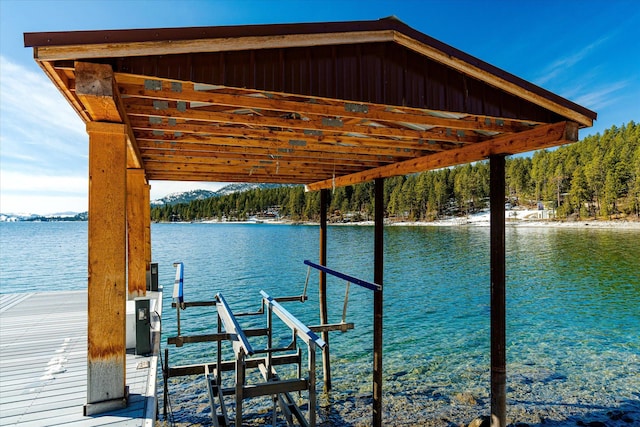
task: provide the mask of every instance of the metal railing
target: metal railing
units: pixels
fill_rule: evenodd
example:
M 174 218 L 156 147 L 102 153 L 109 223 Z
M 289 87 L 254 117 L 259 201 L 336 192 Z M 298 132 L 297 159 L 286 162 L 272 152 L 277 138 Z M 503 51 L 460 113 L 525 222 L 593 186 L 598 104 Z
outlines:
M 380 285 L 375 283 L 366 281 L 329 268 L 312 262 L 308 260 L 304 260 L 304 264 L 309 266 L 313 268 L 331 275 L 344 280 L 348 282 L 348 283 L 352 283 L 373 291 L 379 291 L 383 288 Z

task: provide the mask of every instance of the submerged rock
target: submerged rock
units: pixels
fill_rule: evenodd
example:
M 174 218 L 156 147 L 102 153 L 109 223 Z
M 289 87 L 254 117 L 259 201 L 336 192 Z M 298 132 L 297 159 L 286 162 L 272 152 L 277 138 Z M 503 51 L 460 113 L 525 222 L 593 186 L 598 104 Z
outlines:
M 460 403 L 470 405 L 476 405 L 477 403 L 476 399 L 474 397 L 471 393 L 467 392 L 463 392 L 461 393 L 457 393 L 453 396 L 453 400 L 454 400 Z
M 474 419 L 474 420 L 469 423 L 467 427 L 490 427 L 490 417 L 488 416 L 481 416 Z

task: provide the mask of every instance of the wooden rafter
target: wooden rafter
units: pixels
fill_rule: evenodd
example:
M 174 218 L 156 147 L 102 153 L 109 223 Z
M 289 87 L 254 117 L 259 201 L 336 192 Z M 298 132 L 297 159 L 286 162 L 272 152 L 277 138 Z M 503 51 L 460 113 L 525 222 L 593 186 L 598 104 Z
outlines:
M 231 145 L 216 145 L 197 143 L 180 143 L 176 144 L 164 142 L 156 142 L 144 147 L 141 153 L 143 158 L 171 156 L 175 158 L 198 158 L 203 159 L 220 157 L 229 158 L 249 158 L 279 160 L 285 158 L 292 160 L 304 159 L 308 161 L 312 160 L 320 162 L 341 165 L 375 166 L 377 164 L 391 163 L 402 158 L 407 159 L 414 156 L 397 157 L 369 155 L 360 155 L 356 158 L 350 154 L 321 151 L 280 149 L 271 147 L 247 147 L 241 148 Z
M 205 122 L 242 125 L 265 128 L 272 128 L 291 129 L 303 131 L 319 132 L 323 134 L 343 134 L 347 133 L 360 134 L 366 137 L 393 137 L 401 139 L 429 140 L 438 138 L 468 142 L 478 141 L 477 137 L 467 141 L 464 131 L 453 131 L 438 133 L 427 131 L 419 131 L 394 127 L 373 126 L 366 123 L 360 124 L 353 124 L 339 118 L 326 118 L 293 116 L 286 118 L 258 115 L 254 113 L 250 114 L 241 114 L 221 112 L 207 111 L 206 107 L 197 109 L 163 104 L 157 108 L 152 105 L 142 106 L 127 99 L 123 100 L 129 115 L 148 117 L 161 117 L 194 120 Z
M 388 108 L 389 106 L 370 103 L 357 103 L 317 97 L 304 97 L 296 96 L 296 101 L 290 100 L 291 95 L 270 92 L 245 90 L 242 95 L 224 93 L 224 86 L 206 90 L 194 90 L 195 84 L 190 82 L 178 82 L 165 79 L 143 79 L 119 73 L 117 79 L 121 93 L 127 97 L 187 102 L 259 110 L 268 110 L 289 113 L 294 113 L 307 117 L 322 117 L 363 119 L 388 124 L 408 123 L 417 126 L 447 128 L 457 130 L 496 132 L 517 132 L 527 129 L 536 122 L 499 119 L 494 117 L 465 114 L 457 114 L 458 118 L 438 117 L 441 112 L 405 107 Z M 157 82 L 157 90 L 145 89 L 145 82 Z
M 242 145 L 251 146 L 253 142 L 261 145 L 272 142 L 298 147 L 311 147 L 315 145 L 327 149 L 332 145 L 332 150 L 340 151 L 340 146 L 353 153 L 354 147 L 365 147 L 368 154 L 391 155 L 400 151 L 409 152 L 413 150 L 418 154 L 422 151 L 442 151 L 455 147 L 455 144 L 442 142 L 434 140 L 405 140 L 381 137 L 377 138 L 358 136 L 328 135 L 319 135 L 309 132 L 291 130 L 259 129 L 252 127 L 236 127 L 201 124 L 167 124 L 166 120 L 157 120 L 157 123 L 152 123 L 147 119 L 134 119 L 132 126 L 136 134 L 138 141 L 150 140 L 207 142 L 224 141 L 224 138 L 238 138 L 238 142 L 242 141 Z

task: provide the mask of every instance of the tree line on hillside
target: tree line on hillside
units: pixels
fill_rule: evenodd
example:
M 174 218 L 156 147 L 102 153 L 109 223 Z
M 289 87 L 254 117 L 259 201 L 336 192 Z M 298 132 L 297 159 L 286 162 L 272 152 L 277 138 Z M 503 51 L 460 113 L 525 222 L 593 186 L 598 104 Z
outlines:
M 633 122 L 620 127 L 614 126 L 602 133 L 587 137 L 577 143 L 561 147 L 553 151 L 545 150 L 537 151 L 530 157 L 515 157 L 506 159 L 506 174 L 507 202 L 514 206 L 532 207 L 542 204 L 546 208 L 555 210 L 556 218 L 609 218 L 625 216 L 640 217 L 640 125 Z M 385 215 L 405 220 L 428 221 L 456 215 L 468 215 L 488 207 L 489 189 L 489 165 L 486 161 L 416 174 L 384 179 Z M 151 211 L 152 221 L 189 221 L 207 219 L 245 220 L 251 216 L 288 218 L 294 221 L 318 220 L 320 209 L 319 192 L 305 193 L 303 186 L 255 190 L 185 203 L 155 207 Z M 357 185 L 335 188 L 330 194 L 329 218 L 333 221 L 355 221 L 371 218 L 373 214 L 374 184 L 369 182 Z

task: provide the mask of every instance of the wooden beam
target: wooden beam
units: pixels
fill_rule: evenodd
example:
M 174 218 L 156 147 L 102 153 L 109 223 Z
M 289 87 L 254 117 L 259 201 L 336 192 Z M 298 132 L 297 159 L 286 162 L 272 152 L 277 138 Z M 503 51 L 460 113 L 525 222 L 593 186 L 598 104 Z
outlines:
M 265 170 L 274 175 L 285 174 L 300 173 L 304 175 L 323 174 L 331 176 L 333 172 L 338 170 L 337 166 L 308 162 L 274 161 L 258 161 L 213 159 L 207 163 L 198 163 L 158 161 L 148 159 L 145 163 L 145 170 L 149 173 L 163 171 L 205 173 L 214 171 L 239 172 L 245 171 L 249 173 L 253 171 Z M 339 170 L 347 173 L 356 172 L 362 169 L 361 167 L 342 165 Z
M 111 66 L 107 64 L 101 64 L 82 62 L 75 62 L 75 74 L 76 78 L 75 87 L 76 95 L 81 101 L 91 120 L 94 121 L 121 123 L 123 117 L 120 113 L 117 106 L 116 96 L 117 90 L 113 73 Z
M 221 122 L 211 122 L 195 120 L 185 117 L 175 119 L 158 117 L 150 109 L 146 115 L 132 116 L 132 127 L 136 132 L 136 136 L 150 131 L 167 139 L 177 140 L 189 138 L 204 141 L 213 138 L 219 138 L 232 137 L 247 140 L 278 142 L 303 141 L 310 144 L 316 143 L 331 144 L 357 147 L 361 146 L 387 148 L 414 148 L 429 147 L 430 151 L 440 151 L 448 149 L 455 145 L 479 142 L 488 138 L 468 138 L 460 134 L 451 134 L 447 130 L 429 131 L 412 131 L 404 129 L 403 135 L 372 135 L 359 132 L 325 132 L 315 129 L 299 129 L 263 125 L 259 127 Z M 170 119 L 175 124 L 166 124 Z
M 145 255 L 146 237 L 145 205 L 146 197 L 145 199 L 146 181 L 144 169 L 127 169 L 127 212 L 128 264 L 128 299 L 132 299 L 146 295 L 146 284 L 147 264 Z
M 125 322 L 127 290 L 126 285 L 126 244 L 126 127 L 120 124 L 90 122 L 86 125 L 89 136 L 89 210 L 88 233 L 88 329 L 87 404 L 84 409 L 86 415 L 103 412 L 126 405 L 125 369 L 126 365 Z
M 302 97 L 303 101 L 294 101 L 287 99 L 291 94 L 273 94 L 262 91 L 252 91 L 253 96 L 257 93 L 261 97 L 223 93 L 219 90 L 210 92 L 206 91 L 194 90 L 194 84 L 189 82 L 180 82 L 180 91 L 172 90 L 171 82 L 165 81 L 165 88 L 158 90 L 149 90 L 144 88 L 145 80 L 135 76 L 135 83 L 121 83 L 122 79 L 133 80 L 118 73 L 117 78 L 121 93 L 129 98 L 139 98 L 207 104 L 229 108 L 241 108 L 299 114 L 311 118 L 319 117 L 364 119 L 386 124 L 408 123 L 428 127 L 448 128 L 458 130 L 481 130 L 491 132 L 515 132 L 524 130 L 530 126 L 517 120 L 503 119 L 498 120 L 485 116 L 469 115 L 461 113 L 448 113 L 462 118 L 451 118 L 443 117 L 443 112 L 404 107 L 391 107 L 386 105 L 333 99 L 327 100 L 328 104 L 319 103 L 316 98 Z M 155 80 L 162 86 L 163 80 Z
M 194 142 L 176 142 L 139 139 L 142 144 L 141 151 L 141 157 L 146 158 L 172 156 L 176 158 L 185 157 L 201 158 L 216 157 L 233 157 L 239 155 L 257 156 L 273 160 L 278 159 L 296 160 L 309 159 L 339 164 L 353 162 L 367 163 L 369 164 L 380 163 L 384 164 L 427 155 L 430 151 L 402 150 L 390 150 L 384 152 L 387 154 L 376 154 L 369 151 L 363 152 L 356 152 L 353 147 L 329 146 L 323 150 L 324 146 L 311 147 L 307 146 L 294 148 L 287 144 L 267 144 L 249 140 L 247 145 L 231 145 L 234 141 L 214 140 L 207 142 L 198 141 Z
M 144 188 L 144 203 L 143 201 L 144 211 L 145 239 L 145 265 L 146 271 L 147 283 L 150 284 L 151 278 L 151 264 L 152 260 L 151 241 L 151 217 L 150 196 L 150 192 L 151 186 L 146 182 Z
M 84 122 L 86 123 L 91 120 L 77 96 L 71 91 L 70 82 L 62 77 L 64 72 L 60 72 L 49 62 L 37 62 L 43 70 L 49 77 L 57 88 Z
M 292 47 L 303 47 L 310 46 L 381 42 L 393 40 L 393 30 L 382 30 L 380 31 L 367 31 L 345 32 L 313 34 L 294 34 L 275 36 L 256 36 L 187 40 L 110 43 L 52 46 L 40 46 L 34 49 L 34 56 L 36 61 L 45 61 L 121 57 L 181 54 L 189 54 L 203 52 L 218 52 L 257 49 L 272 49 Z
M 578 125 L 573 122 L 560 122 L 553 124 L 539 126 L 531 130 L 518 133 L 500 136 L 480 143 L 468 145 L 460 148 L 442 152 L 357 173 L 326 180 L 307 185 L 307 191 L 314 191 L 335 186 L 353 185 L 379 178 L 404 175 L 458 165 L 486 159 L 492 155 L 505 155 L 516 154 L 577 141 L 578 137 Z
M 280 174 L 276 175 L 258 171 L 251 174 L 247 173 L 244 174 L 223 172 L 218 173 L 214 172 L 206 173 L 186 173 L 164 172 L 161 171 L 157 172 L 147 172 L 148 179 L 162 181 L 180 181 L 189 182 L 198 181 L 221 182 L 263 183 L 300 184 L 305 184 L 309 183 L 310 179 L 302 174 L 292 175 L 284 175 Z
M 441 142 L 434 140 L 413 140 L 387 139 L 372 137 L 346 137 L 341 135 L 315 136 L 306 135 L 302 132 L 278 131 L 232 127 L 223 127 L 200 133 L 188 133 L 181 134 L 181 131 L 143 130 L 140 126 L 135 126 L 137 140 L 141 149 L 153 143 L 164 141 L 175 143 L 180 142 L 216 145 L 234 145 L 240 147 L 269 147 L 292 150 L 329 151 L 340 153 L 354 153 L 373 155 L 415 157 L 438 151 L 444 151 L 460 146 L 455 144 Z
M 186 120 L 194 120 L 214 123 L 229 124 L 268 128 L 295 129 L 295 130 L 321 132 L 328 135 L 337 134 L 346 134 L 350 133 L 363 135 L 365 137 L 393 137 L 403 139 L 427 140 L 436 139 L 440 135 L 447 135 L 447 130 L 437 134 L 433 131 L 417 131 L 406 128 L 390 127 L 381 127 L 364 124 L 354 124 L 338 119 L 330 119 L 317 117 L 308 119 L 272 117 L 255 115 L 207 111 L 206 109 L 186 109 L 182 111 L 177 108 L 168 107 L 155 110 L 152 106 L 135 104 L 128 99 L 124 101 L 127 112 L 130 116 L 157 117 L 162 117 Z M 461 142 L 466 142 L 463 135 L 452 131 L 453 139 Z M 460 127 L 464 123 L 470 123 L 466 125 L 471 129 L 476 129 L 477 123 L 458 121 Z
M 261 153 L 213 152 L 185 151 L 145 150 L 142 155 L 144 162 L 153 161 L 171 163 L 199 164 L 206 165 L 218 164 L 221 160 L 222 162 L 235 161 L 248 161 L 257 165 L 269 162 L 265 164 L 274 164 L 284 166 L 293 166 L 299 164 L 305 165 L 311 162 L 315 165 L 325 165 L 338 170 L 344 167 L 356 167 L 361 169 L 382 166 L 393 162 L 390 160 L 382 161 L 378 159 L 351 157 L 340 157 L 328 158 L 328 155 L 319 154 L 317 158 L 311 155 L 299 156 L 289 154 L 285 156 L 268 153 Z
M 111 66 L 107 64 L 102 64 L 82 62 L 75 62 L 75 94 L 81 105 L 76 102 L 72 103 L 76 109 L 80 108 L 81 114 L 87 121 L 122 123 L 128 124 L 127 114 L 121 113 L 123 106 L 119 96 Z M 127 163 L 128 168 L 142 168 L 140 154 L 134 137 L 129 125 L 126 132 L 128 136 L 127 145 L 128 150 Z M 66 87 L 65 92 L 70 91 L 70 87 Z

